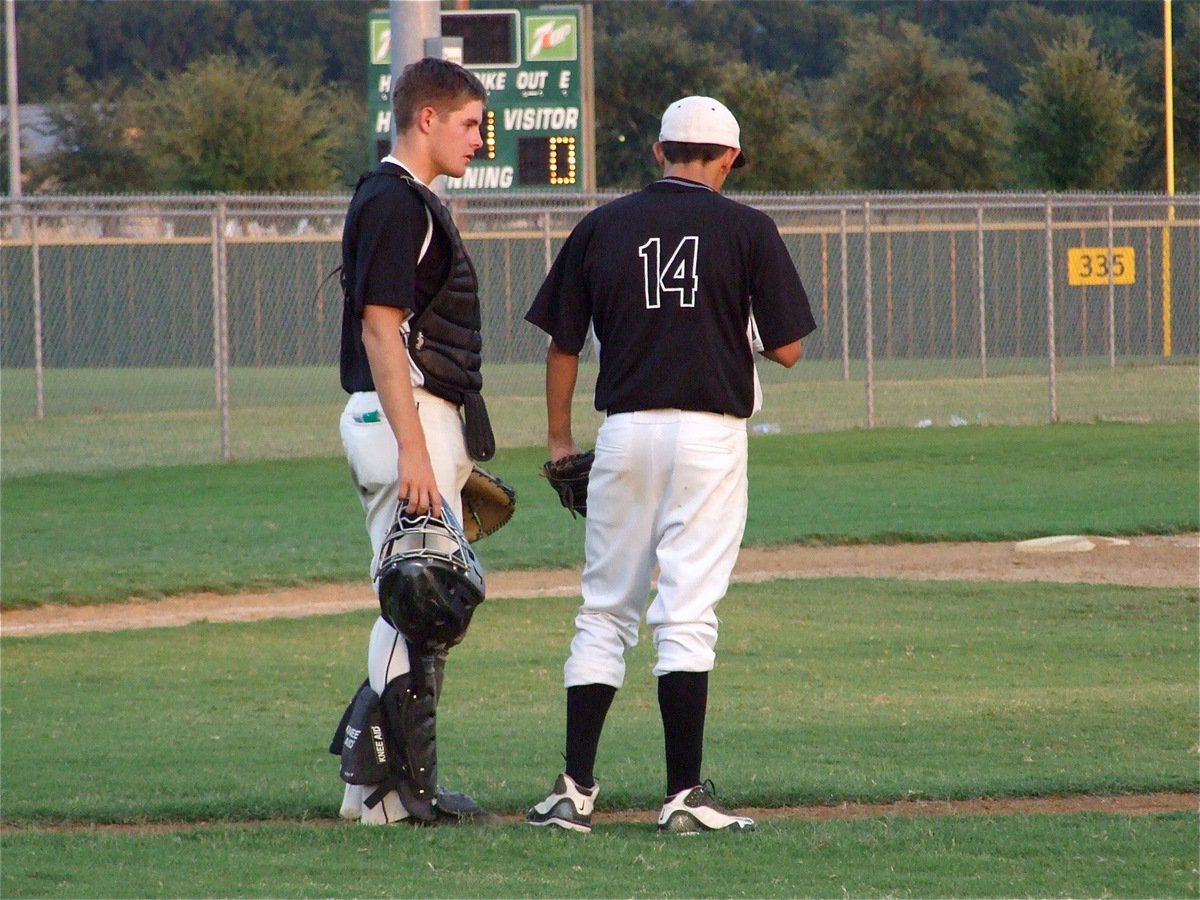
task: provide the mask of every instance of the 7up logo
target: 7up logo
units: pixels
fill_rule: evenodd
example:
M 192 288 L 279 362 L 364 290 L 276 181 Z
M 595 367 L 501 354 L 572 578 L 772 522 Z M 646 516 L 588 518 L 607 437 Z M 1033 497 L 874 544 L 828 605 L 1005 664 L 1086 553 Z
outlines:
M 390 20 L 374 18 L 369 21 L 369 41 L 370 65 L 389 65 L 391 60 L 391 33 Z
M 578 36 L 577 21 L 575 17 L 543 16 L 526 16 L 524 20 L 525 42 L 525 56 L 527 60 L 554 61 L 575 60 L 578 56 Z

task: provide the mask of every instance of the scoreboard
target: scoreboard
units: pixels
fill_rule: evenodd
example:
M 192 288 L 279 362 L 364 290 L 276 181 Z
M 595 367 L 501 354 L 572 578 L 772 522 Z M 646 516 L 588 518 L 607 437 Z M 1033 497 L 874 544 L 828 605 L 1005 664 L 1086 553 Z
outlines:
M 478 77 L 489 93 L 481 131 L 484 143 L 462 178 L 446 178 L 447 191 L 580 193 L 593 188 L 591 149 L 593 134 L 589 85 L 583 80 L 590 77 L 590 47 L 581 6 L 549 6 L 530 9 L 455 10 L 441 12 L 442 37 L 462 39 L 462 64 Z M 386 11 L 370 14 L 370 52 L 371 116 L 374 132 L 375 161 L 387 152 L 391 138 L 389 19 Z

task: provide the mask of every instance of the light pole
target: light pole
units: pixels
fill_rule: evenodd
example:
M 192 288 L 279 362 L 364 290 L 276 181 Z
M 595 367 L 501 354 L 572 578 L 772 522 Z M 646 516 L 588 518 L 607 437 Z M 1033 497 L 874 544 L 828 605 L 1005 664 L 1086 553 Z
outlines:
M 1163 0 L 1164 38 L 1164 100 L 1165 114 L 1164 118 L 1165 138 L 1166 192 L 1169 198 L 1173 198 L 1175 192 L 1174 173 L 1173 106 L 1173 56 L 1171 0 Z M 1165 359 L 1172 356 L 1171 234 L 1175 211 L 1173 202 L 1169 202 L 1167 213 L 1167 223 L 1162 230 L 1162 282 L 1163 304 L 1162 322 L 1163 334 L 1162 354 Z

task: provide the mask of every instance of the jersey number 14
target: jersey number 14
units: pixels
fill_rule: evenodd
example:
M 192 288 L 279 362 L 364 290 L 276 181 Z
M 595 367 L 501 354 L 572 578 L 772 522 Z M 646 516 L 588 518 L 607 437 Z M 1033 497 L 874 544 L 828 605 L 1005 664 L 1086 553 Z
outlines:
M 644 292 L 647 309 L 657 309 L 661 307 L 664 295 L 676 299 L 681 307 L 694 307 L 698 286 L 697 262 L 699 238 L 693 235 L 682 238 L 664 265 L 662 261 L 661 239 L 652 238 L 638 248 L 638 252 L 643 264 Z

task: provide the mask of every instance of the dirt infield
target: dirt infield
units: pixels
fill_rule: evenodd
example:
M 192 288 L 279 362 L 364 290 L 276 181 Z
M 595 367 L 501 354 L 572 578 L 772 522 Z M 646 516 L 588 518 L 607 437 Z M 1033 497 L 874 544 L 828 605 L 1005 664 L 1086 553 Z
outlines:
M 780 578 L 881 577 L 921 580 L 1035 581 L 1131 585 L 1153 587 L 1197 587 L 1200 583 L 1200 533 L 1160 536 L 1140 536 L 1120 539 L 1092 537 L 1090 550 L 1033 551 L 1011 542 L 820 546 L 797 545 L 767 549 L 743 548 L 734 575 L 734 582 L 746 583 Z M 5 612 L 0 619 L 0 635 L 18 636 L 179 626 L 198 621 L 227 622 L 327 614 L 374 608 L 376 601 L 366 580 L 349 584 L 327 584 L 235 595 L 201 594 L 96 606 L 50 606 Z M 575 596 L 579 593 L 577 569 L 556 569 L 488 573 L 488 600 L 524 597 Z

